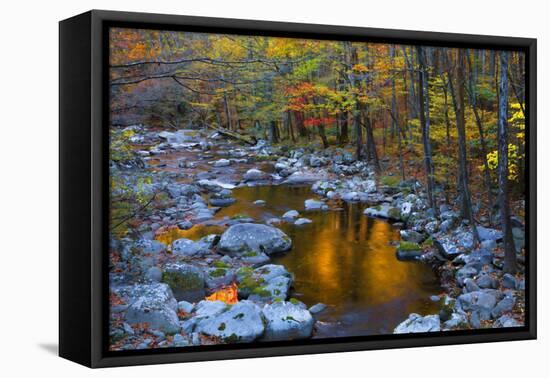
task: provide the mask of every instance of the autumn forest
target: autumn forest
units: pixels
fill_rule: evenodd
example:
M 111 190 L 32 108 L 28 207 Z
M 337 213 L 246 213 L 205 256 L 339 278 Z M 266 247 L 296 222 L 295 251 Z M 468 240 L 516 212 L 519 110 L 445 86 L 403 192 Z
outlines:
M 111 151 L 111 349 L 116 350 L 393 333 L 426 332 L 523 325 L 525 240 L 526 90 L 525 56 L 523 52 L 411 45 L 112 28 L 109 41 L 109 67 Z M 156 309 L 152 313 L 135 304 L 136 298 Z

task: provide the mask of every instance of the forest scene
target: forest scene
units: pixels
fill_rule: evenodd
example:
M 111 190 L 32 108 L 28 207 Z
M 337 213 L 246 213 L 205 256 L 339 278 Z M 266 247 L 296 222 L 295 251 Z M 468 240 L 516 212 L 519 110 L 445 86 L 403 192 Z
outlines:
M 112 351 L 241 343 L 269 343 L 279 341 L 518 327 L 525 325 L 525 284 L 526 118 L 525 55 L 515 51 L 203 33 L 143 29 L 111 28 L 109 32 L 110 236 L 109 265 L 109 347 Z

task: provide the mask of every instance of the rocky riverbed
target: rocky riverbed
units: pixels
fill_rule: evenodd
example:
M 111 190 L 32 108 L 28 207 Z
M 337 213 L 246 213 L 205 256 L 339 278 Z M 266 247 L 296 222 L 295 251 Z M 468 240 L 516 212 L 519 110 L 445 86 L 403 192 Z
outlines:
M 343 149 L 318 149 L 303 147 L 273 147 L 262 141 L 253 146 L 244 146 L 225 139 L 220 135 L 197 130 L 180 130 L 176 132 L 158 132 L 132 127 L 132 160 L 111 165 L 111 173 L 121 179 L 130 190 L 138 191 L 151 201 L 131 221 L 131 228 L 124 224 L 112 230 L 110 257 L 110 334 L 112 350 L 139 349 L 340 336 L 333 326 L 346 314 L 335 310 L 341 303 L 306 303 L 311 298 L 326 298 L 330 302 L 335 296 L 315 296 L 303 291 L 305 271 L 287 257 L 297 253 L 294 245 L 306 246 L 310 241 L 299 236 L 302 229 L 322 224 L 322 213 L 347 214 L 360 208 L 362 220 L 371 219 L 370 228 L 379 223 L 389 237 L 376 246 L 377 250 L 390 249 L 392 261 L 411 261 L 409 281 L 420 269 L 434 270 L 438 283 L 426 289 L 409 282 L 410 291 L 418 296 L 396 307 L 376 307 L 376 301 L 368 302 L 371 312 L 360 321 L 378 325 L 375 314 L 399 308 L 398 318 L 367 333 L 401 333 L 496 327 L 522 326 L 525 283 L 522 273 L 515 276 L 502 274 L 501 231 L 487 227 L 478 227 L 482 243 L 476 246 L 469 227 L 449 205 L 442 205 L 438 218 L 427 208 L 425 194 L 419 182 L 377 178 L 366 162 L 356 161 L 351 153 Z M 312 198 L 287 199 L 295 208 L 273 209 L 268 197 L 251 200 L 242 214 L 242 199 L 237 195 L 242 188 L 280 187 L 310 187 Z M 522 220 L 514 219 L 514 239 L 519 251 L 525 246 Z M 376 269 L 390 276 L 396 267 L 383 264 Z M 338 279 L 324 276 L 318 270 L 319 280 L 333 280 L 332 285 L 339 285 Z M 147 179 L 135 180 L 142 171 L 147 173 Z M 418 308 L 421 314 L 409 313 L 408 308 Z M 369 297 L 388 295 L 369 291 Z M 411 294 L 399 293 L 395 298 Z M 326 240 L 336 239 L 333 233 Z M 365 234 L 363 229 L 353 235 Z

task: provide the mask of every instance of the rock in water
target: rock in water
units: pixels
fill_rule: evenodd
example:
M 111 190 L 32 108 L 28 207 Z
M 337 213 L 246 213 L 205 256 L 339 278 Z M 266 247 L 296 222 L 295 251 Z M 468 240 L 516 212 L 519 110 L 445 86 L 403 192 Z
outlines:
M 199 321 L 195 328 L 195 332 L 199 332 L 207 335 L 221 338 L 223 341 L 231 343 L 246 343 L 254 341 L 262 335 L 264 331 L 264 326 L 261 315 L 261 309 L 255 304 L 249 301 L 245 300 L 235 304 L 228 310 L 214 317 L 205 318 Z
M 395 220 L 400 220 L 401 216 L 401 210 L 388 204 L 383 204 L 378 206 L 370 207 L 364 210 L 364 214 L 370 217 L 382 218 L 386 219 Z
M 286 212 L 285 212 L 282 217 L 284 218 L 291 219 L 297 218 L 299 215 L 298 211 L 294 210 L 290 210 Z
M 250 169 L 244 174 L 243 179 L 246 181 L 255 181 L 264 179 L 266 175 L 265 174 L 265 173 L 257 169 Z
M 305 203 L 305 210 L 326 210 L 328 209 L 328 205 L 321 201 L 312 199 L 306 199 L 304 205 Z
M 179 319 L 176 313 L 177 307 L 177 303 L 171 290 L 167 284 L 157 283 L 155 284 L 145 284 L 119 287 L 111 290 L 118 296 L 129 305 L 125 313 L 126 320 L 129 324 L 148 323 L 152 329 L 158 329 L 168 334 L 173 334 L 180 331 Z
M 423 317 L 420 315 L 415 313 L 411 313 L 408 319 L 398 325 L 394 330 L 393 334 L 413 333 L 436 332 L 440 331 L 440 320 L 438 315 L 430 315 Z
M 289 302 L 277 302 L 275 303 L 266 305 L 263 309 L 263 314 L 266 320 L 266 328 L 263 340 L 269 341 L 284 340 L 290 340 L 307 338 L 311 336 L 313 328 L 314 320 L 310 312 L 300 307 Z
M 261 224 L 247 223 L 232 225 L 221 236 L 218 246 L 218 251 L 231 255 L 239 255 L 250 251 L 257 252 L 262 252 L 268 254 L 286 251 L 290 249 L 292 245 L 291 239 L 283 232 L 277 228 Z
M 318 174 L 309 173 L 303 172 L 293 172 L 284 182 L 284 183 L 289 184 L 301 184 L 314 182 L 322 179 L 323 177 L 322 175 Z
M 293 223 L 296 225 L 300 225 L 309 224 L 313 222 L 313 221 L 307 218 L 299 218 Z
M 327 307 L 328 306 L 322 303 L 317 303 L 309 308 L 309 312 L 315 315 L 316 314 L 320 313 L 326 309 Z

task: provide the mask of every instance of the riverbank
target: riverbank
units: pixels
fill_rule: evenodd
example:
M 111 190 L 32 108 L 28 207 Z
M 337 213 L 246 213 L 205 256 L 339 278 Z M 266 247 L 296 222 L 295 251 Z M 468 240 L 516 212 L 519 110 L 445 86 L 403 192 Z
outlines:
M 354 160 L 353 155 L 344 149 L 317 150 L 305 147 L 272 147 L 261 141 L 256 146 L 245 146 L 226 140 L 222 136 L 197 130 L 181 130 L 177 132 L 152 132 L 136 127 L 132 129 L 132 159 L 111 166 L 111 174 L 120 179 L 129 190 L 141 193 L 147 206 L 130 220 L 113 229 L 110 255 L 111 317 L 110 325 L 111 349 L 116 350 L 242 342 L 282 340 L 315 337 L 323 326 L 322 314 L 330 310 L 325 303 L 304 303 L 290 294 L 297 279 L 284 265 L 272 263 L 286 254 L 292 254 L 294 241 L 281 228 L 289 226 L 310 227 L 310 212 L 340 212 L 346 204 L 361 204 L 364 218 L 372 217 L 381 218 L 400 231 L 400 241 L 395 240 L 398 260 L 418 260 L 430 265 L 438 274 L 443 292 L 431 295 L 431 312 L 419 315 L 403 313 L 403 319 L 383 333 L 421 332 L 462 329 L 518 326 L 524 321 L 522 315 L 525 285 L 522 276 L 502 275 L 501 232 L 488 228 L 480 228 L 481 246 L 474 246 L 472 235 L 467 226 L 450 206 L 442 206 L 438 218 L 427 209 L 425 192 L 417 181 L 403 182 L 391 176 L 377 177 L 366 163 Z M 303 207 L 259 217 L 225 211 L 238 202 L 233 193 L 244 187 L 281 186 L 311 186 L 312 196 L 304 201 Z M 518 219 L 514 233 L 518 247 L 524 234 Z M 257 208 L 265 206 L 258 197 Z M 135 179 L 143 172 L 147 172 L 142 179 Z

